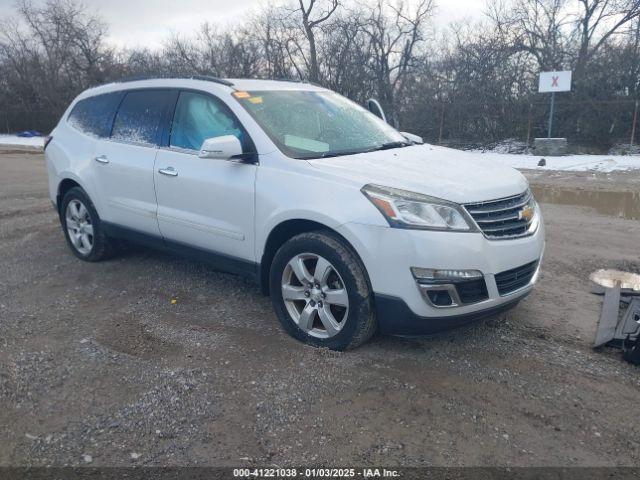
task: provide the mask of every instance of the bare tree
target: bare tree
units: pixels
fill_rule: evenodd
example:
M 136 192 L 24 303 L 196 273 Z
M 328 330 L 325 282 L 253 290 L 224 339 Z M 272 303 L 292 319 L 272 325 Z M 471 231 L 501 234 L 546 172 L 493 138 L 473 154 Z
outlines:
M 316 29 L 325 22 L 332 16 L 339 6 L 339 0 L 298 0 L 298 11 L 300 12 L 302 25 L 309 49 L 309 81 L 316 83 L 320 83 L 320 78 L 316 39 Z
M 363 32 L 368 36 L 370 44 L 368 66 L 371 70 L 375 78 L 379 98 L 388 115 L 390 122 L 398 126 L 398 118 L 395 100 L 396 93 L 402 89 L 402 83 L 415 65 L 415 52 L 418 45 L 425 40 L 424 33 L 425 25 L 433 12 L 434 0 L 420 0 L 412 12 L 401 0 L 392 5 L 385 6 L 386 2 L 378 0 L 374 6 L 365 7 L 367 12 L 361 26 Z
M 616 35 L 623 32 L 623 27 L 640 16 L 640 0 L 514 0 L 508 4 L 498 0 L 493 0 L 489 5 L 488 15 L 499 30 L 510 36 L 514 49 L 527 52 L 536 58 L 540 70 L 549 70 L 572 66 L 579 77 L 599 50 Z
M 640 17 L 640 0 L 577 0 L 582 10 L 574 18 L 579 45 L 575 67 L 578 75 L 582 75 L 586 67 L 595 54 L 615 35 L 621 32 L 622 27 Z
M 479 145 L 508 138 L 525 138 L 546 123 L 546 106 L 535 92 L 537 73 L 542 69 L 573 68 L 576 72 L 573 92 L 564 95 L 557 114 L 559 132 L 575 142 L 606 148 L 621 137 L 628 141 L 631 118 L 640 90 L 640 0 L 491 0 L 485 20 L 439 30 L 432 37 L 429 23 L 435 0 L 402 1 L 368 0 L 350 9 L 342 8 L 338 0 L 291 0 L 285 7 L 273 3 L 230 29 L 206 22 L 195 35 L 170 37 L 161 49 L 113 49 L 105 45 L 106 26 L 74 0 L 20 0 L 13 17 L 0 20 L 0 122 L 4 128 L 51 128 L 73 97 L 89 86 L 129 75 L 178 75 L 211 74 L 219 76 L 310 79 L 337 91 L 360 103 L 371 97 L 379 98 L 390 120 L 433 141 L 441 138 Z
M 489 5 L 487 14 L 498 31 L 507 38 L 514 52 L 524 51 L 534 57 L 540 70 L 549 70 L 560 69 L 566 60 L 567 47 L 565 31 L 572 21 L 566 10 L 567 0 L 516 0 L 507 4 L 498 0 L 494 0 Z
M 5 20 L 0 26 L 0 59 L 8 70 L 5 75 L 7 88 L 16 99 L 24 99 L 26 110 L 45 109 L 56 117 L 66 107 L 75 94 L 90 85 L 106 81 L 113 59 L 113 51 L 104 45 L 106 27 L 98 18 L 90 14 L 79 4 L 72 0 L 48 0 L 43 6 L 36 6 L 28 0 L 22 0 L 16 5 L 17 17 Z
M 250 20 L 248 29 L 251 33 L 250 35 L 259 46 L 259 51 L 262 53 L 260 62 L 261 66 L 260 70 L 262 75 L 268 78 L 290 78 L 292 74 L 292 66 L 290 62 L 286 47 L 288 34 L 282 22 L 280 13 L 273 7 L 268 7 Z
M 377 96 L 375 83 L 370 70 L 365 66 L 369 63 L 371 43 L 368 36 L 364 34 L 361 28 L 361 20 L 358 16 L 347 13 L 336 17 L 325 29 L 324 41 L 320 43 L 319 49 L 323 62 L 323 85 L 336 91 L 360 103 L 365 103 L 367 99 L 373 96 Z

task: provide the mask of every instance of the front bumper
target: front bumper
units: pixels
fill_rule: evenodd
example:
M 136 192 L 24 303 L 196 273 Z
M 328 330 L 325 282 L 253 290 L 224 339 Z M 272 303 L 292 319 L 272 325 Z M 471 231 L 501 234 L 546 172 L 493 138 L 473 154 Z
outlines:
M 495 314 L 512 308 L 531 292 L 538 274 L 534 275 L 530 283 L 505 295 L 500 295 L 495 279 L 496 275 L 542 259 L 544 249 L 544 226 L 541 222 L 537 231 L 530 236 L 509 240 L 489 240 L 481 233 L 462 233 L 406 230 L 352 223 L 343 224 L 338 231 L 351 242 L 360 256 L 367 270 L 376 299 L 376 308 L 380 330 L 384 333 L 404 334 L 408 335 L 429 333 L 455 327 L 473 320 Z M 486 300 L 449 308 L 437 308 L 427 302 L 411 272 L 411 267 L 439 269 L 479 270 L 484 275 L 488 296 Z
M 402 299 L 385 295 L 375 294 L 376 313 L 378 324 L 378 329 L 380 333 L 389 335 L 412 336 L 428 335 L 456 328 L 486 318 L 500 314 L 513 308 L 533 290 L 528 289 L 506 302 L 480 310 L 454 316 L 438 317 L 421 317 L 412 312 Z

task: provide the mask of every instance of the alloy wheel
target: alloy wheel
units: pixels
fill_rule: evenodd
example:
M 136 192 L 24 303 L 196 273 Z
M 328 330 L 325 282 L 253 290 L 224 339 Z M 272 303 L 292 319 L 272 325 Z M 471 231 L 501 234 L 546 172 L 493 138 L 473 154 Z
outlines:
M 74 198 L 68 203 L 65 214 L 66 227 L 71 242 L 76 250 L 83 255 L 87 255 L 92 251 L 94 240 L 94 232 L 89 211 L 81 201 Z
M 348 317 L 349 303 L 347 290 L 344 282 L 335 267 L 326 259 L 319 255 L 311 253 L 303 253 L 295 256 L 287 263 L 282 276 L 282 295 L 287 311 L 298 327 L 309 335 L 318 338 L 330 338 L 338 334 L 344 326 Z

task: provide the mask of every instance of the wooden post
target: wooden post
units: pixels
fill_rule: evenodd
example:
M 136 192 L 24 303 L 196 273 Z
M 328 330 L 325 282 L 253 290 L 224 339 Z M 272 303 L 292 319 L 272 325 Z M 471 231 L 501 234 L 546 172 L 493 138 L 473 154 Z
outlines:
M 526 143 L 529 147 L 531 140 L 532 118 L 532 105 L 530 102 L 529 107 L 528 120 L 527 139 Z
M 440 122 L 439 136 L 438 143 L 441 144 L 443 135 L 444 121 L 445 107 L 443 102 L 442 106 Z
M 633 145 L 635 141 L 635 133 L 637 124 L 638 112 L 639 101 L 637 99 L 635 102 L 635 107 L 632 126 L 631 135 L 630 146 L 634 146 Z

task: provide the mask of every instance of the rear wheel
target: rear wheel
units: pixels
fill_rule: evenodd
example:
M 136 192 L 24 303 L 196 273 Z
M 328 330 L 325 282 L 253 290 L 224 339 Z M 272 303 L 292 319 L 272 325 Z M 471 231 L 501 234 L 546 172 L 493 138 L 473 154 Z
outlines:
M 270 289 L 275 311 L 285 330 L 296 338 L 313 345 L 339 350 L 353 348 L 365 342 L 375 333 L 376 325 L 371 292 L 362 263 L 348 245 L 339 237 L 328 232 L 311 232 L 296 236 L 284 244 L 276 254 L 270 271 Z
M 112 256 L 114 249 L 114 241 L 106 236 L 94 205 L 84 190 L 79 187 L 73 187 L 64 195 L 61 206 L 60 214 L 64 234 L 71 249 L 75 256 L 85 261 L 96 262 Z

